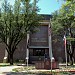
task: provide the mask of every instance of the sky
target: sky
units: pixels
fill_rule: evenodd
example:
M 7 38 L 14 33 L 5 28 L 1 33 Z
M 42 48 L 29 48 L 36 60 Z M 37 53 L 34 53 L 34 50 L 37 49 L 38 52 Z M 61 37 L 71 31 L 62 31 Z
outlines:
M 42 14 L 50 14 L 55 11 L 59 9 L 60 9 L 60 8 L 62 4 L 61 0 L 60 2 L 58 2 L 55 0 L 39 0 L 38 5 L 40 9 L 41 9 L 39 13 Z
M 40 12 L 37 13 L 42 14 L 50 14 L 59 9 L 60 9 L 60 8 L 62 4 L 61 0 L 58 0 L 61 2 L 57 2 L 57 0 L 39 0 L 39 3 L 38 1 L 37 5 L 40 9 Z M 14 0 L 10 0 L 8 1 L 12 4 L 14 4 Z M 3 0 L 0 0 L 0 6 L 1 8 L 1 4 Z

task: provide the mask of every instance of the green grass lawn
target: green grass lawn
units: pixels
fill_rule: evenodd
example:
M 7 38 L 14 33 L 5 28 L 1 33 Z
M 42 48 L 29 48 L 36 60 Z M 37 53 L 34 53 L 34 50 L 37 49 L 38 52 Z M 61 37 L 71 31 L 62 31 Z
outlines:
M 38 70 L 38 72 L 35 68 L 35 66 L 28 66 L 30 67 L 24 66 L 24 67 L 13 69 L 14 72 L 24 72 L 29 74 L 33 74 L 44 75 L 51 75 L 49 74 L 56 75 L 70 75 L 68 74 L 72 75 L 72 72 L 67 71 L 63 71 L 66 70 L 65 66 L 60 66 L 63 68 L 59 69 L 52 70 L 52 73 L 51 70 L 45 70 L 41 71 L 43 70 Z M 70 70 L 74 68 L 69 66 L 67 69 Z
M 0 63 L 0 67 L 10 66 L 10 64 L 8 63 Z
M 0 63 L 0 67 L 3 66 L 1 67 L 6 66 L 11 66 L 10 63 Z M 16 66 L 20 64 L 24 64 L 22 63 L 13 63 L 13 66 Z

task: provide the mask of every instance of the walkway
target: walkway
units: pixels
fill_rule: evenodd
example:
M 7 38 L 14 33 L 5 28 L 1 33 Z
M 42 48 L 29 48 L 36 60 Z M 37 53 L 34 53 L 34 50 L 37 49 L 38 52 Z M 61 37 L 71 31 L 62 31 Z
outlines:
M 12 72 L 12 69 L 16 68 L 20 68 L 24 66 L 3 66 L 5 67 L 0 67 L 0 75 L 26 75 L 25 72 L 26 71 L 18 72 L 20 73 L 16 72 Z M 71 75 L 75 75 L 75 68 L 71 69 L 73 68 L 68 69 L 70 68 L 64 69 L 65 68 L 61 69 L 57 69 L 54 71 L 58 72 L 63 71 L 63 72 L 68 71 L 74 71 L 74 74 Z M 47 71 L 46 72 L 51 70 L 38 70 L 34 69 L 36 70 L 29 70 L 29 72 L 34 72 L 43 71 L 41 72 L 45 71 L 43 72 Z M 36 74 L 31 74 L 34 75 Z M 28 75 L 30 75 L 29 73 Z
M 23 66 L 6 66 L 4 67 L 0 67 L 0 75 L 9 75 L 11 74 L 6 74 L 4 73 L 12 72 L 12 69 L 21 67 Z

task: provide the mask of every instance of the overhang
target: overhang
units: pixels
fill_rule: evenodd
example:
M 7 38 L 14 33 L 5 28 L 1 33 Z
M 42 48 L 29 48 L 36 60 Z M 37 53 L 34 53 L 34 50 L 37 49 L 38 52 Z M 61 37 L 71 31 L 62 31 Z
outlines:
M 29 48 L 50 48 L 47 46 L 29 46 Z

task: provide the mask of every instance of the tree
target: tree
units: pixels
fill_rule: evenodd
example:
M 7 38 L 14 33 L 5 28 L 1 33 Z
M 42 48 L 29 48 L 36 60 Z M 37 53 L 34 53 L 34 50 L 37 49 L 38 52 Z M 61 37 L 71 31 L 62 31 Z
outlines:
M 63 0 L 66 1 L 75 1 L 73 0 Z
M 0 12 L 0 38 L 2 42 L 6 45 L 6 51 L 7 49 L 9 59 L 10 65 L 13 65 L 13 56 L 14 52 L 17 48 L 17 46 L 21 40 L 25 39 L 26 36 L 28 31 L 33 32 L 34 32 L 34 28 L 36 28 L 38 26 L 39 22 L 40 19 L 38 13 L 37 15 L 37 10 L 34 11 L 33 7 L 34 7 L 31 3 L 30 5 L 30 0 L 22 0 L 24 1 L 19 0 L 15 0 L 15 2 L 14 6 L 10 5 L 7 0 L 4 0 L 2 12 Z M 21 3 L 23 3 L 23 6 L 21 6 Z
M 55 23 L 55 26 L 57 26 L 55 30 L 56 30 L 57 33 L 60 33 L 57 31 L 63 32 L 61 33 L 66 34 L 67 38 L 67 52 L 70 57 L 71 65 L 73 65 L 73 57 L 75 46 L 74 47 L 75 42 L 74 37 L 75 39 L 75 32 L 74 34 L 75 26 L 75 11 L 74 13 L 75 9 L 74 10 L 75 6 L 75 1 L 66 1 L 66 3 L 62 5 L 61 9 L 59 10 L 57 14 L 55 13 L 57 15 L 54 15 L 52 20 L 53 26 Z M 55 28 L 54 26 L 53 29 Z

